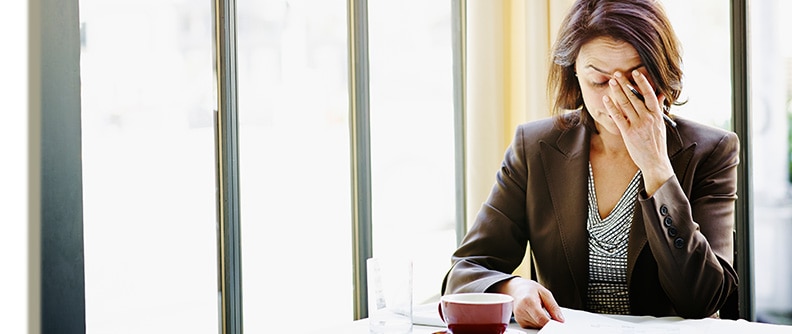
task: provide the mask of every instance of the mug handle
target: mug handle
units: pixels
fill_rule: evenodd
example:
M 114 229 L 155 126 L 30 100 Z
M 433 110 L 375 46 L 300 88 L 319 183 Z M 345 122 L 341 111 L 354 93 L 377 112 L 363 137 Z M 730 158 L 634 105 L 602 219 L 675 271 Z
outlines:
M 438 302 L 438 312 L 441 319 L 444 323 L 446 322 L 444 318 L 444 316 L 442 310 L 442 302 Z

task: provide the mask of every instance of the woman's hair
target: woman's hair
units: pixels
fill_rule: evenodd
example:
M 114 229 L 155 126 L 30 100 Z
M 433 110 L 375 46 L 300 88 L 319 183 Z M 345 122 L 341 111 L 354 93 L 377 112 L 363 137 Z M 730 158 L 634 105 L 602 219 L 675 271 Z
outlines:
M 682 88 L 681 51 L 679 42 L 663 9 L 658 0 L 577 0 L 562 23 L 557 39 L 551 52 L 551 61 L 548 78 L 548 93 L 552 102 L 552 110 L 561 126 L 566 127 L 577 121 L 561 117 L 566 111 L 583 108 L 580 121 L 589 126 L 593 126 L 585 107 L 579 83 L 575 75 L 575 62 L 582 45 L 598 37 L 608 37 L 628 43 L 636 49 L 656 91 L 665 96 L 664 109 L 668 109 L 673 104 L 681 104 L 677 100 L 680 96 Z

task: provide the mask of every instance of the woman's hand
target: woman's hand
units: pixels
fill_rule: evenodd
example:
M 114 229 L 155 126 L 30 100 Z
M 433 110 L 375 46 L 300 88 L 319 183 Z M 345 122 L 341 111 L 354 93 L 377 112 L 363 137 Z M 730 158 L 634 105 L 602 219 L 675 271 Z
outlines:
M 644 101 L 630 91 L 630 81 L 620 72 L 616 72 L 610 80 L 610 95 L 603 96 L 603 102 L 610 116 L 620 131 L 622 138 L 631 157 L 634 162 L 642 172 L 647 193 L 650 197 L 664 182 L 674 175 L 673 169 L 668 158 L 666 138 L 666 128 L 664 123 L 662 106 L 665 98 L 662 94 L 655 97 L 654 90 L 645 76 L 635 69 L 632 76 L 638 90 L 644 97 Z
M 495 287 L 498 292 L 511 295 L 514 299 L 513 310 L 516 322 L 524 328 L 541 328 L 552 319 L 563 323 L 564 319 L 561 310 L 550 291 L 535 281 L 526 279 L 520 277 L 516 277 L 501 283 L 501 284 Z

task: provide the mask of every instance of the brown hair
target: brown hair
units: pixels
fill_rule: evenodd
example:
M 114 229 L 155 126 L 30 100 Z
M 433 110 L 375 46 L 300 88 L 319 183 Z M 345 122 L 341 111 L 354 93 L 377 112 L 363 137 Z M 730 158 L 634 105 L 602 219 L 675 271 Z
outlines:
M 577 0 L 562 23 L 557 39 L 551 52 L 551 61 L 548 78 L 548 93 L 552 102 L 552 111 L 561 126 L 566 128 L 579 120 L 567 120 L 562 115 L 568 110 L 583 108 L 580 121 L 589 126 L 593 126 L 584 104 L 580 87 L 575 75 L 575 62 L 582 45 L 598 37 L 607 37 L 626 42 L 633 46 L 639 55 L 657 92 L 663 94 L 666 98 L 664 105 L 665 113 L 670 106 L 683 104 L 677 101 L 682 91 L 681 49 L 679 42 L 663 9 L 657 0 Z

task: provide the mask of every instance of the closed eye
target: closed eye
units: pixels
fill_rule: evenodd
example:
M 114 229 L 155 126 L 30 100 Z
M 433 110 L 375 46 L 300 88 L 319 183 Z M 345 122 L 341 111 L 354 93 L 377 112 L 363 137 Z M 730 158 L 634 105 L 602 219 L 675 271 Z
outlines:
M 591 84 L 595 87 L 603 87 L 607 85 L 608 81 L 606 80 L 607 81 L 599 82 L 592 82 Z

